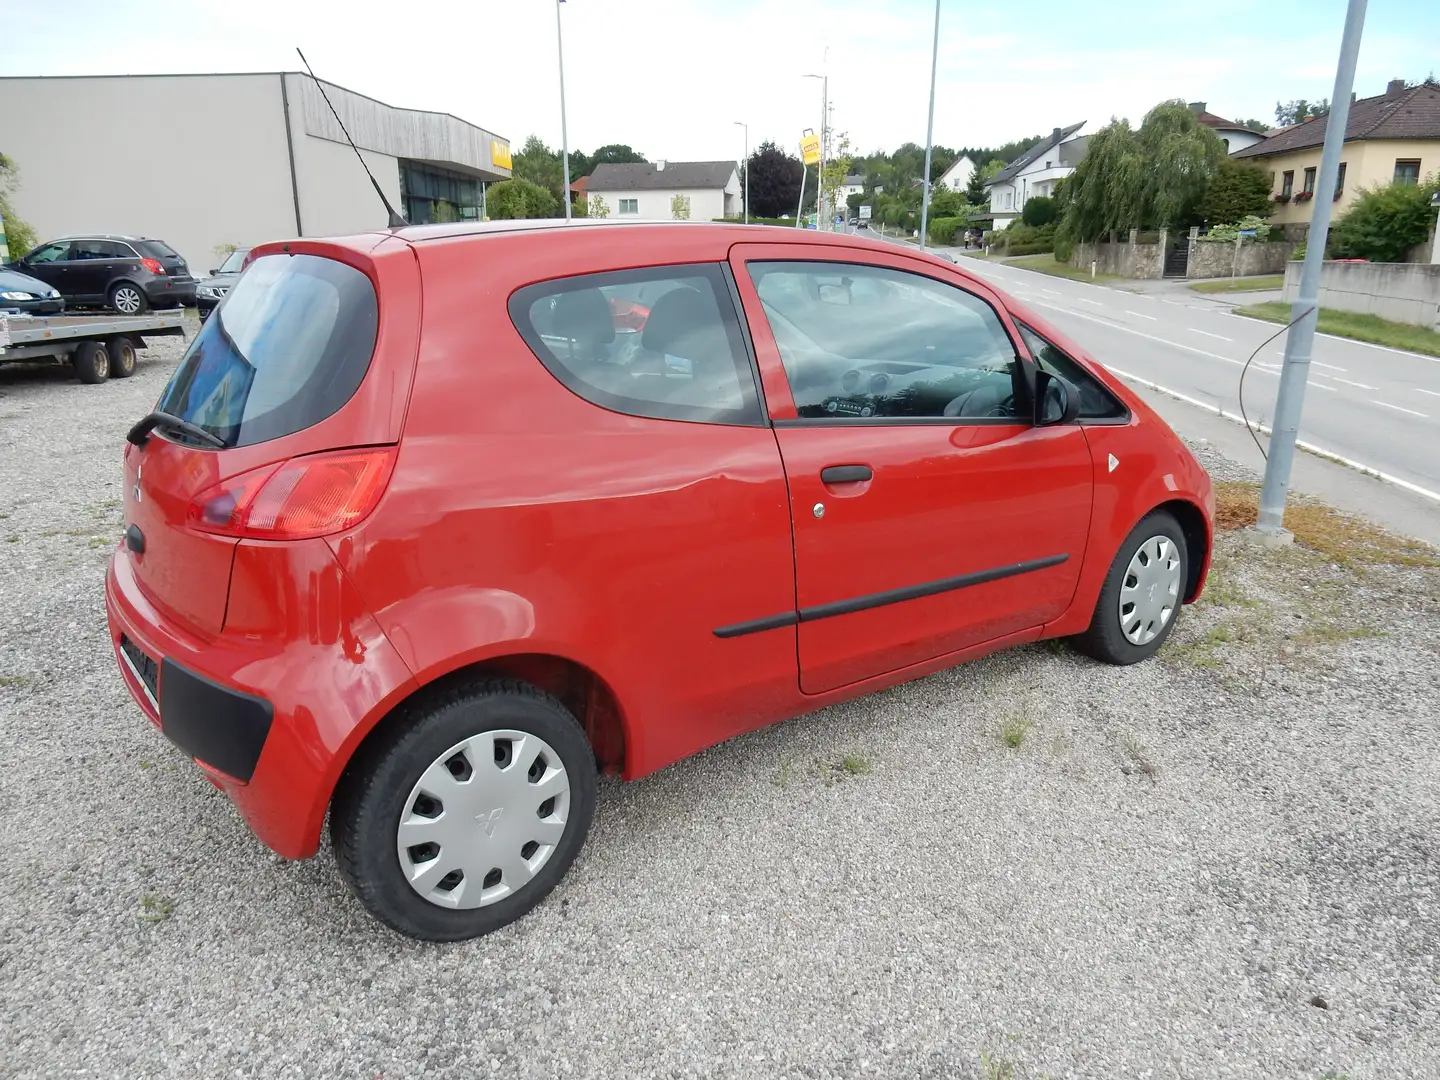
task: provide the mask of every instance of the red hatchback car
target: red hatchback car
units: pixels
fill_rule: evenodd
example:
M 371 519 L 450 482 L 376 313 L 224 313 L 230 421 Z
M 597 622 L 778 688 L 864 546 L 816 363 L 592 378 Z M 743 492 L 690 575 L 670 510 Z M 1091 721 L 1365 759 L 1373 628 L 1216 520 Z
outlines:
M 259 839 L 286 858 L 315 854 L 327 812 L 338 866 L 362 903 L 393 929 L 422 939 L 465 939 L 511 922 L 542 900 L 575 858 L 593 818 L 597 768 L 635 779 L 731 736 L 1013 645 L 1064 636 L 1098 659 L 1124 665 L 1151 656 L 1204 585 L 1214 501 L 1206 472 L 1150 409 L 1051 325 L 958 267 L 906 248 L 811 232 L 716 225 L 517 222 L 443 225 L 263 246 L 191 345 L 153 412 L 132 429 L 124 455 L 127 531 L 107 574 L 108 622 L 122 677 L 142 710 L 229 795 Z

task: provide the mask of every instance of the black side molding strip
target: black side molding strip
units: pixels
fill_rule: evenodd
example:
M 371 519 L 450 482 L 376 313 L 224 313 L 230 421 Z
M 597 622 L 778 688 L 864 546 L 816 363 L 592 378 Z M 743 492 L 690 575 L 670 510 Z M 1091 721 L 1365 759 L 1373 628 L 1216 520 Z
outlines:
M 714 629 L 712 634 L 719 638 L 729 638 L 794 625 L 799 621 L 797 613 L 793 611 Z
M 715 629 L 714 636 L 728 638 L 856 612 L 968 587 L 1044 569 L 1064 563 L 1070 556 L 1066 553 L 1018 563 L 834 602 Z

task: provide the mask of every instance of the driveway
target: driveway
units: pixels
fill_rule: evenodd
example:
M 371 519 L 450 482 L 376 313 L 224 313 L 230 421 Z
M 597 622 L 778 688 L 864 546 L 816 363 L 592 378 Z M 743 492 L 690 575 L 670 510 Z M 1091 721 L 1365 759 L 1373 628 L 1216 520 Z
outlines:
M 342 886 L 330 855 L 287 864 L 262 849 L 226 801 L 128 702 L 106 640 L 101 592 L 105 558 L 121 532 L 119 450 L 127 426 L 152 406 L 179 353 L 171 342 L 147 351 L 133 380 L 83 388 L 64 372 L 0 368 L 0 792 L 6 842 L 0 850 L 0 1077 L 756 1077 L 1037 1077 L 1382 1078 L 1431 1076 L 1440 1057 L 1440 726 L 1440 570 L 1364 560 L 1345 569 L 1304 548 L 1256 554 L 1225 538 L 1210 601 L 1187 611 L 1160 659 L 1131 669 L 1104 668 L 1057 646 L 1020 649 L 736 740 L 632 785 L 604 783 L 594 833 L 569 877 L 529 918 L 481 940 L 441 948 L 400 939 L 366 917 Z M 1038 278 L 1028 290 L 1061 309 L 1074 298 Z M 1223 458 L 1204 456 L 1217 476 L 1238 475 Z

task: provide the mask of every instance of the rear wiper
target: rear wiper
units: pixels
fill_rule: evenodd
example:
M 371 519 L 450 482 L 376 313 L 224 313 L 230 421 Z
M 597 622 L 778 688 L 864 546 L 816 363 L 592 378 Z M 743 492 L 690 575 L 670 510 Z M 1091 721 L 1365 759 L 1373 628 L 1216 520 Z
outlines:
M 143 447 L 147 442 L 152 431 L 157 428 L 173 429 L 216 448 L 225 448 L 229 445 L 221 438 L 206 429 L 167 412 L 156 410 L 148 414 L 131 428 L 126 437 L 128 442 Z

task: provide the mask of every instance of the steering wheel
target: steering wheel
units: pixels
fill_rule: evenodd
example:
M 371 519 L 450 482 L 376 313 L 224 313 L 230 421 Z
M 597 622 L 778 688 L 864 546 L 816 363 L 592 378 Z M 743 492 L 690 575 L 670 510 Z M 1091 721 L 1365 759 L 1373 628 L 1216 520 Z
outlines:
M 1012 417 L 1016 415 L 1014 393 L 1005 388 L 991 384 L 987 384 L 961 394 L 952 399 L 944 408 L 943 415 L 947 417 Z

